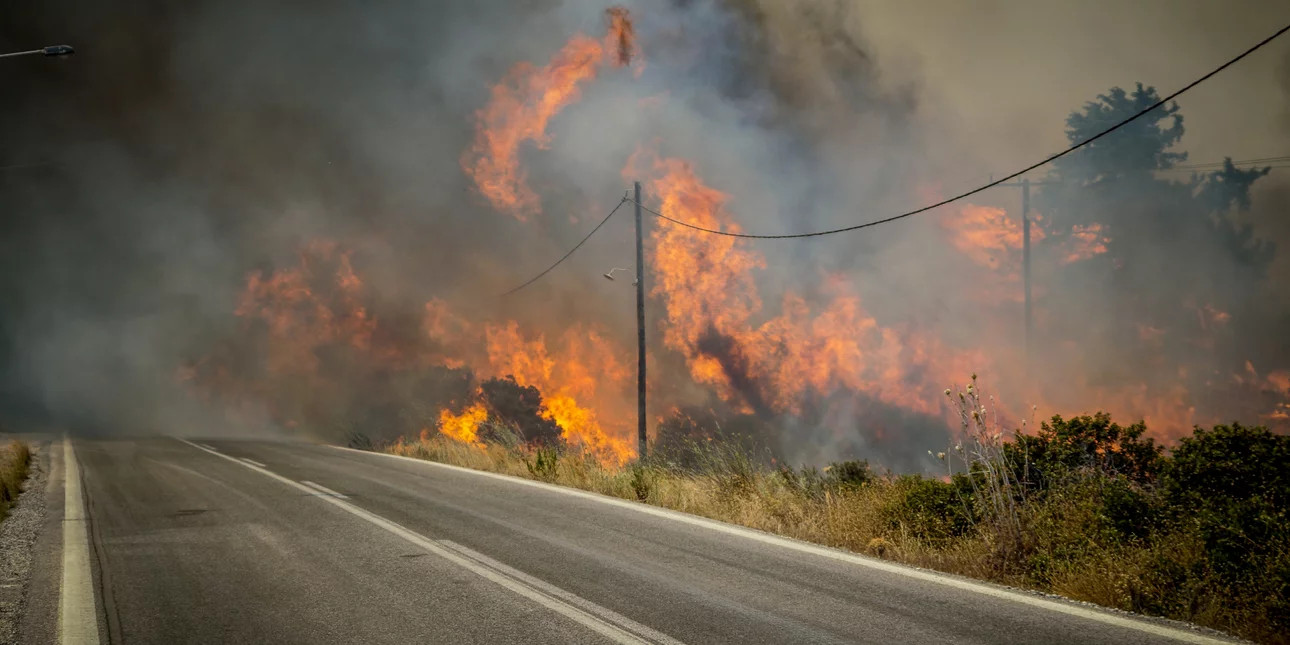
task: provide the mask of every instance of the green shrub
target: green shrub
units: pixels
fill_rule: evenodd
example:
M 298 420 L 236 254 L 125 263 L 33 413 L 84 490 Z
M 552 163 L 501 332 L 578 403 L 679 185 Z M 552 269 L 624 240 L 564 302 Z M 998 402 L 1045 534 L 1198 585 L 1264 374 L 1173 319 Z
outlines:
M 857 488 L 873 482 L 874 477 L 867 460 L 850 460 L 831 464 L 827 469 L 830 482 L 841 488 Z
M 1123 476 L 1113 476 L 1100 479 L 1096 496 L 1097 514 L 1103 529 L 1117 543 L 1124 543 L 1134 540 L 1146 540 L 1161 525 L 1163 508 L 1158 496 Z
M 967 535 L 974 530 L 977 519 L 971 499 L 970 485 L 963 476 L 956 476 L 951 483 L 925 478 L 919 475 L 899 476 L 894 483 L 901 491 L 900 495 L 883 510 L 893 530 L 930 542 L 939 543 Z
M 1141 422 L 1128 426 L 1113 423 L 1108 414 L 1100 412 L 1092 416 L 1080 416 L 1064 419 L 1059 415 L 1041 424 L 1040 430 L 1034 435 L 1017 434 L 1014 441 L 1005 444 L 1005 455 L 1018 480 L 1024 482 L 1031 490 L 1046 491 L 1066 479 L 1080 476 L 1080 471 L 1094 471 L 1101 474 L 1123 476 L 1136 483 L 1145 484 L 1155 480 L 1162 461 L 1162 449 L 1150 438 L 1142 439 L 1147 427 Z
M 1272 434 L 1267 428 L 1218 425 L 1209 431 L 1198 427 L 1192 436 L 1183 439 L 1174 451 L 1162 475 L 1162 493 L 1177 522 L 1198 529 L 1213 567 L 1230 583 L 1285 565 L 1290 540 L 1290 437 Z

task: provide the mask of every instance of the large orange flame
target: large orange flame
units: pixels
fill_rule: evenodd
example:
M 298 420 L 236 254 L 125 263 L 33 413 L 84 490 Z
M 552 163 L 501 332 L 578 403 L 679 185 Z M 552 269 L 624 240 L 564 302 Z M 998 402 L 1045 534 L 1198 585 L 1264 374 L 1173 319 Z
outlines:
M 565 107 L 580 98 L 580 86 L 595 78 L 598 66 L 605 64 L 620 66 L 639 60 L 633 25 L 627 9 L 616 7 L 608 10 L 609 33 L 602 41 L 580 34 L 574 35 L 546 66 L 537 67 L 525 62 L 516 65 L 504 80 L 493 88 L 489 103 L 476 113 L 476 134 L 474 142 L 460 160 L 464 170 L 474 181 L 480 193 L 498 210 L 509 213 L 522 221 L 540 212 L 540 199 L 528 185 L 526 173 L 520 164 L 519 153 L 522 144 L 529 142 L 543 150 L 551 142 L 546 130 L 549 121 Z
M 944 386 L 985 365 L 980 353 L 958 351 L 913 328 L 884 327 L 865 311 L 859 296 L 842 276 L 828 279 L 823 304 L 809 304 L 807 299 L 790 291 L 784 298 L 779 315 L 756 324 L 763 307 L 754 282 L 754 271 L 765 267 L 764 258 L 737 238 L 696 234 L 688 229 L 662 220 L 652 235 L 654 283 L 653 294 L 663 299 L 665 310 L 664 344 L 685 354 L 693 379 L 713 387 L 720 397 L 754 408 L 761 405 L 772 411 L 797 412 L 808 394 L 845 390 L 930 414 L 944 414 L 939 393 Z M 641 151 L 632 158 L 624 174 L 651 174 L 650 189 L 669 216 L 710 228 L 740 230 L 723 209 L 727 196 L 701 182 L 690 163 Z
M 441 410 L 439 415 L 438 428 L 443 435 L 458 442 L 477 444 L 478 430 L 481 424 L 487 420 L 488 412 L 481 403 L 475 403 L 459 415 L 454 414 L 449 410 Z
M 502 325 L 487 325 L 486 333 L 490 370 L 497 376 L 513 376 L 520 385 L 537 387 L 544 396 L 544 416 L 561 426 L 566 441 L 583 447 L 604 462 L 622 464 L 635 455 L 633 447 L 623 437 L 630 433 L 628 409 L 620 396 L 614 396 L 628 380 L 628 370 L 616 357 L 616 353 L 599 334 L 576 326 L 566 331 L 562 339 L 563 350 L 557 360 L 549 354 L 544 337 L 540 335 L 531 340 L 525 338 L 515 321 Z M 595 410 L 608 412 L 616 422 L 613 432 L 605 429 Z M 594 409 L 587 402 L 595 403 Z

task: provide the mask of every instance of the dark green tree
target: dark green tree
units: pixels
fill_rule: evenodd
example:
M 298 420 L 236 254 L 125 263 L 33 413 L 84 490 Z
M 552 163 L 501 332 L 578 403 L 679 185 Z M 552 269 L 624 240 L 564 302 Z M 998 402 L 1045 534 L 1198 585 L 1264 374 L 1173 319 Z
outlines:
M 1034 202 L 1047 236 L 1035 248 L 1036 280 L 1045 294 L 1037 305 L 1052 313 L 1048 341 L 1068 341 L 1101 350 L 1083 355 L 1083 372 L 1096 382 L 1113 387 L 1152 379 L 1160 386 L 1179 380 L 1179 360 L 1195 361 L 1198 346 L 1223 361 L 1243 361 L 1254 353 L 1241 348 L 1249 341 L 1222 324 L 1239 317 L 1240 310 L 1253 302 L 1267 274 L 1275 249 L 1239 218 L 1249 208 L 1251 187 L 1268 169 L 1240 169 L 1228 161 L 1220 171 L 1187 174 L 1168 172 L 1188 157 L 1179 147 L 1186 129 L 1177 104 L 1167 104 L 1052 164 L 1051 183 L 1037 193 Z M 1131 91 L 1116 87 L 1067 117 L 1066 134 L 1071 143 L 1083 141 L 1159 101 L 1156 89 L 1139 84 Z M 1075 261 L 1071 253 L 1092 240 L 1104 251 Z M 1191 369 L 1185 378 L 1200 378 L 1204 370 Z M 1241 369 L 1239 364 L 1220 366 L 1229 374 Z

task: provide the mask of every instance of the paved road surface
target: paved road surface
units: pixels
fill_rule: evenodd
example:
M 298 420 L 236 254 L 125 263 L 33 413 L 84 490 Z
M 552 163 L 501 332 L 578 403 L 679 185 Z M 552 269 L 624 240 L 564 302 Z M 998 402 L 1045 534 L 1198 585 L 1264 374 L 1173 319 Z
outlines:
M 649 642 L 672 643 L 1109 643 L 1206 642 L 1198 632 L 856 557 L 631 503 L 432 464 L 311 444 L 152 438 L 135 440 L 74 440 L 71 474 L 57 442 L 49 494 L 52 531 L 44 531 L 22 631 L 24 642 L 74 642 L 79 619 L 87 642 L 168 643 L 559 643 Z M 58 529 L 76 523 L 75 474 L 89 526 L 82 543 L 89 569 L 78 583 L 76 532 Z

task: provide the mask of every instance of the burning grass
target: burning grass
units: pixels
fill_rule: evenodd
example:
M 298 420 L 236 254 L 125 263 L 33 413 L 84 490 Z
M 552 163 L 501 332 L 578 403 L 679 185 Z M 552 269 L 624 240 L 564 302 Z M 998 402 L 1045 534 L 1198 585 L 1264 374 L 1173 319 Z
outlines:
M 8 446 L 0 447 L 0 522 L 6 517 L 10 507 L 17 499 L 22 490 L 22 486 L 26 479 L 29 471 L 31 460 L 30 446 L 24 442 L 13 440 Z
M 734 442 L 693 442 L 683 463 L 669 455 L 615 467 L 577 449 L 499 441 L 466 444 L 439 434 L 383 447 L 391 453 L 579 488 L 904 563 L 1045 592 L 1125 610 L 1190 621 L 1266 642 L 1285 643 L 1290 632 L 1290 510 L 1290 438 L 1236 425 L 1197 431 L 1168 455 L 1143 435 L 1143 425 L 1118 426 L 1105 415 L 1050 420 L 1034 433 L 1003 437 L 990 417 L 989 400 L 973 387 L 951 395 L 964 419 L 960 443 L 937 455 L 947 464 L 944 477 L 874 473 L 864 461 L 837 462 L 824 469 L 775 467 L 757 453 Z

